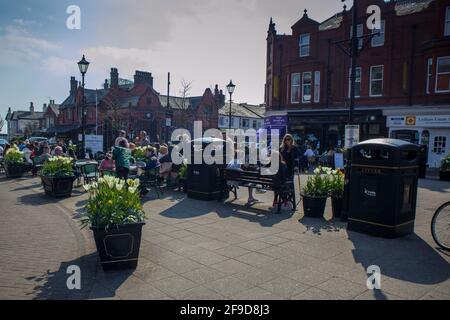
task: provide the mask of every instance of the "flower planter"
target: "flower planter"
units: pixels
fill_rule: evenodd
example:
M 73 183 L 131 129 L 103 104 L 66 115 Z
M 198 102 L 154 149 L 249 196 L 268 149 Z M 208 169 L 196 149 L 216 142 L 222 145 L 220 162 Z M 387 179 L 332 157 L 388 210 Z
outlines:
M 46 194 L 53 197 L 70 197 L 72 192 L 73 184 L 75 178 L 74 176 L 64 177 L 57 177 L 41 176 L 41 180 Z
M 344 199 L 343 197 L 338 197 L 332 196 L 331 199 L 332 208 L 332 212 L 333 218 L 340 218 L 341 216 L 342 211 L 343 207 Z
M 26 163 L 10 164 L 5 163 L 4 165 L 6 176 L 6 177 L 11 178 L 18 178 L 23 176 L 26 170 Z
M 303 195 L 302 194 L 303 202 L 304 215 L 307 217 L 313 217 L 322 218 L 324 215 L 327 197 L 311 197 Z
M 133 269 L 137 268 L 140 247 L 142 227 L 146 223 L 141 223 L 112 226 L 108 229 L 102 228 L 91 227 L 100 259 L 103 270 L 107 271 L 110 270 Z
M 450 171 L 440 171 L 439 174 L 440 180 L 445 181 L 450 181 Z

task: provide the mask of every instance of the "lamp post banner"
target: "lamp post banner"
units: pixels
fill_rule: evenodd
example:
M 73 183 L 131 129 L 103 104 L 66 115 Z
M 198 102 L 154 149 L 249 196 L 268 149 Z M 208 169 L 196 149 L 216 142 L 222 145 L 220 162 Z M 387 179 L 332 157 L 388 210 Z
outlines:
M 360 126 L 358 125 L 346 125 L 345 128 L 345 148 L 348 149 L 359 143 L 360 135 Z

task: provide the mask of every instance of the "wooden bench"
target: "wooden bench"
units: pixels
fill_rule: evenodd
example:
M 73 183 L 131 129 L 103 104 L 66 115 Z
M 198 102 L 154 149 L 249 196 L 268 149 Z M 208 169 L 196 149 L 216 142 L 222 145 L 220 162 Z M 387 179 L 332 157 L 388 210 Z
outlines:
M 234 184 L 228 186 L 230 192 L 232 192 L 237 200 L 237 190 L 236 185 L 262 190 L 273 191 L 277 196 L 277 212 L 280 212 L 282 204 L 287 201 L 292 203 L 293 207 L 293 211 L 296 211 L 296 207 L 295 186 L 292 180 L 281 181 L 277 175 L 261 175 L 260 171 L 250 171 L 231 169 L 224 169 L 224 179 L 228 182 L 233 182 Z

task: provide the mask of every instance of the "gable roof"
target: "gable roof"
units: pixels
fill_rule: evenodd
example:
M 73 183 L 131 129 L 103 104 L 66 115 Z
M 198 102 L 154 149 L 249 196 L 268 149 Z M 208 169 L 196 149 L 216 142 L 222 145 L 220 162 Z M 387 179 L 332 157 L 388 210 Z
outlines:
M 243 103 L 239 104 L 237 103 L 233 103 L 232 102 L 231 107 L 232 116 L 236 117 L 251 118 L 259 118 L 263 119 L 264 117 L 265 109 L 263 106 L 251 105 Z M 229 111 L 230 105 L 226 104 L 218 110 L 220 115 L 228 116 L 229 115 Z

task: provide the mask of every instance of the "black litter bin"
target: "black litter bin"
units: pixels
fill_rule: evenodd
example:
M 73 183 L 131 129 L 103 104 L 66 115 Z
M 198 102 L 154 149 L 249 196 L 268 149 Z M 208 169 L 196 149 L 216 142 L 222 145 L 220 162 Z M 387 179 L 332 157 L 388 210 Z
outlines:
M 350 177 L 349 208 L 348 215 L 348 229 L 381 237 L 394 238 L 413 233 L 414 226 L 417 196 L 419 160 L 419 146 L 402 140 L 392 139 L 375 139 L 363 142 L 353 147 L 351 152 L 352 158 Z
M 204 138 L 200 140 L 200 144 L 197 140 L 198 146 L 195 145 L 195 140 L 191 142 L 191 161 L 187 169 L 187 196 L 190 198 L 208 201 L 225 199 L 229 196 L 226 182 L 223 174 L 223 170 L 226 165 L 226 141 L 219 139 Z M 211 142 L 220 142 L 225 150 L 223 153 L 223 164 L 215 164 L 209 165 L 204 162 L 203 151 Z M 202 163 L 200 164 L 195 164 L 194 159 L 196 153 L 201 155 Z

